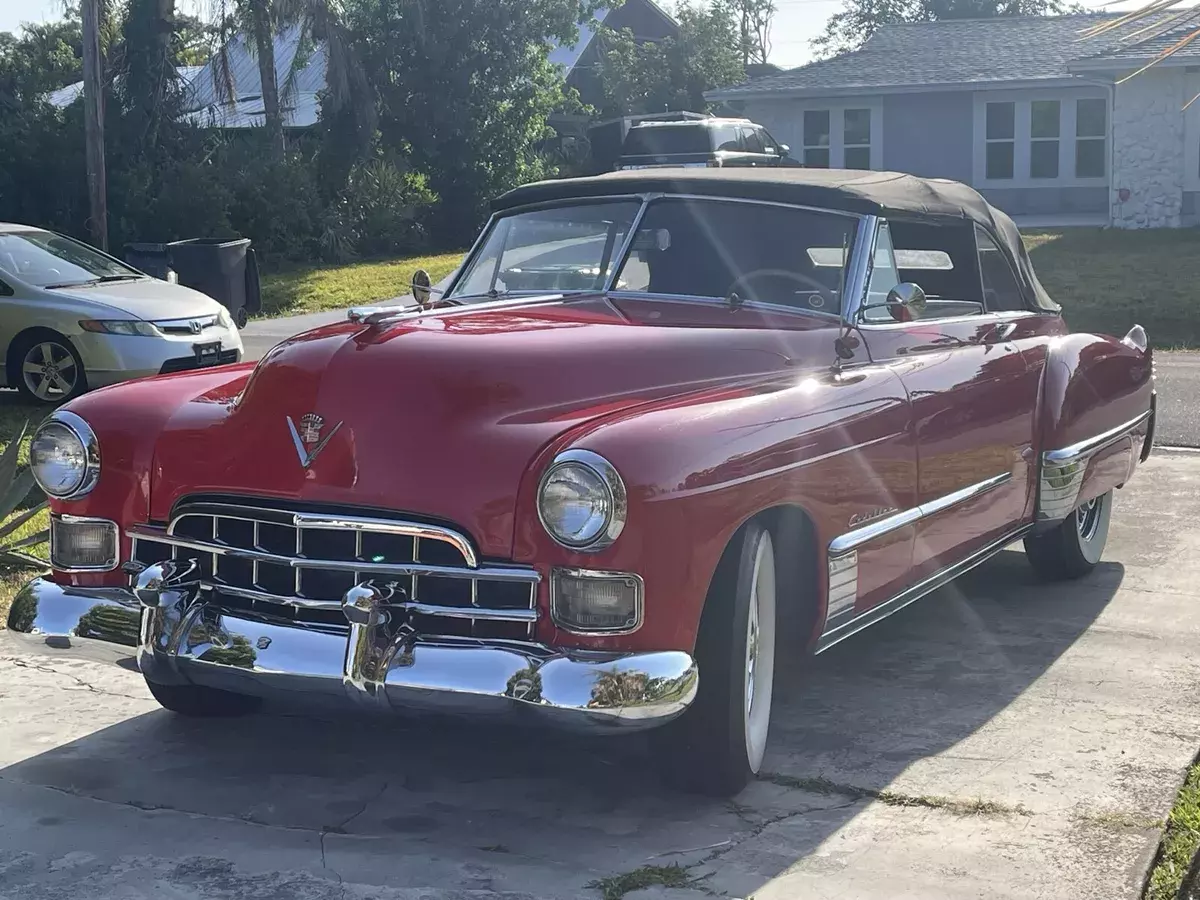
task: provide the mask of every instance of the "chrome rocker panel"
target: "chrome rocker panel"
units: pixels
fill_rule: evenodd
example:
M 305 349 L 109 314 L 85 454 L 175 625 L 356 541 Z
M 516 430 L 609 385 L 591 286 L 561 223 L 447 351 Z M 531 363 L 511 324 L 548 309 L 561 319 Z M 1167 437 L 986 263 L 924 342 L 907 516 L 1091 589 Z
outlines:
M 8 630 L 0 635 L 11 648 L 34 653 L 138 666 L 155 683 L 201 685 L 248 695 L 308 703 L 323 699 L 388 711 L 419 710 L 472 715 L 514 715 L 537 718 L 555 726 L 577 731 L 629 731 L 661 725 L 685 711 L 697 695 L 698 671 L 692 656 L 679 650 L 628 654 L 564 650 L 526 641 L 487 641 L 469 638 L 407 636 L 376 645 L 386 613 L 366 585 L 347 593 L 346 613 L 351 629 L 303 624 L 281 618 L 221 609 L 218 597 L 205 602 L 183 586 L 172 590 L 168 578 L 149 583 L 150 567 L 134 589 L 69 588 L 40 577 L 21 589 L 9 613 Z

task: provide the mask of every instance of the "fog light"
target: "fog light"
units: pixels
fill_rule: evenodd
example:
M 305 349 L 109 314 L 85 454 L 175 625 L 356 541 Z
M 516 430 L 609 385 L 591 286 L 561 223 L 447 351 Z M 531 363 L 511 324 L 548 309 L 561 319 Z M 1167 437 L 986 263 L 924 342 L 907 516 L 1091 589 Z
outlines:
M 118 529 L 116 523 L 110 520 L 63 515 L 51 517 L 50 536 L 50 554 L 51 566 L 55 569 L 70 571 L 107 571 L 115 568 L 118 561 Z
M 553 620 L 558 627 L 576 633 L 624 633 L 636 630 L 642 624 L 643 596 L 643 583 L 639 576 L 627 573 L 555 568 L 551 574 L 551 610 Z

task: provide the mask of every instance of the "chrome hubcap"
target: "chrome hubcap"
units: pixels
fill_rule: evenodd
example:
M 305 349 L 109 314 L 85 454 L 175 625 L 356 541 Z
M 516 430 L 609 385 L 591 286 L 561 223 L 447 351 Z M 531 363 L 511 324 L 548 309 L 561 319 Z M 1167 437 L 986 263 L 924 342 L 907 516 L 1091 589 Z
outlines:
M 71 393 L 75 386 L 77 378 L 76 365 L 71 353 L 63 346 L 54 342 L 44 342 L 33 346 L 27 353 L 22 363 L 22 377 L 27 388 L 39 399 L 50 400 L 61 398 Z
M 1076 525 L 1081 540 L 1085 542 L 1090 541 L 1095 535 L 1098 528 L 1100 517 L 1100 498 L 1095 498 L 1078 507 L 1076 511 Z

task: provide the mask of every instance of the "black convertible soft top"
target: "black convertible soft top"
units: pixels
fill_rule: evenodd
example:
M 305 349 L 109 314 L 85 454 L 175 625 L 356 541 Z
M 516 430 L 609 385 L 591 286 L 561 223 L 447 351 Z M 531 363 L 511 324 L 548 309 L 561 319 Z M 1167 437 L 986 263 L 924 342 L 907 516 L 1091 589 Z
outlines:
M 493 201 L 492 208 L 497 212 L 531 204 L 598 196 L 651 193 L 686 194 L 772 201 L 886 217 L 968 219 L 982 226 L 997 238 L 1019 275 L 1025 294 L 1042 310 L 1057 311 L 1061 308 L 1050 298 L 1038 280 L 1014 222 L 1007 215 L 989 204 L 977 191 L 961 183 L 945 179 L 929 179 L 901 173 L 792 167 L 747 168 L 659 168 L 617 171 L 597 176 L 540 181 L 516 188 Z

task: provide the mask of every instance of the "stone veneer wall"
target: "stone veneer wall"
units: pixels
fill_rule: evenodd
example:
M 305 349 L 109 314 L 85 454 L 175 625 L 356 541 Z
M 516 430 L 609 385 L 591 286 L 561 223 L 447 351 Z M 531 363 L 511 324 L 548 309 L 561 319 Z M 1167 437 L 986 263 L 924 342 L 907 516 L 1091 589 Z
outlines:
M 1185 90 L 1186 75 L 1183 68 L 1163 68 L 1146 72 L 1115 88 L 1112 130 L 1112 226 L 1119 228 L 1180 227 L 1183 195 L 1185 132 L 1184 104 L 1192 97 Z M 1129 191 L 1128 199 L 1121 201 L 1121 189 Z

